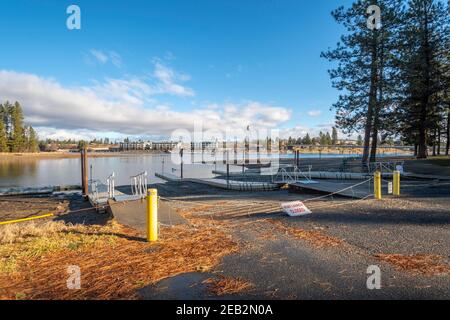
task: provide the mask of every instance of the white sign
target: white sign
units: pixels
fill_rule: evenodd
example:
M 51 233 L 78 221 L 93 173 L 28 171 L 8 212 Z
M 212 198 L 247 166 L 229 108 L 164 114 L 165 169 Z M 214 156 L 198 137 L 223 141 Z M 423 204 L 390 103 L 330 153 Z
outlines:
M 292 202 L 282 203 L 281 206 L 283 211 L 289 215 L 294 217 L 297 216 L 302 216 L 307 215 L 312 213 L 306 206 L 303 202 L 299 201 L 294 201 Z
M 393 183 L 392 182 L 388 182 L 388 194 L 392 194 L 393 192 Z

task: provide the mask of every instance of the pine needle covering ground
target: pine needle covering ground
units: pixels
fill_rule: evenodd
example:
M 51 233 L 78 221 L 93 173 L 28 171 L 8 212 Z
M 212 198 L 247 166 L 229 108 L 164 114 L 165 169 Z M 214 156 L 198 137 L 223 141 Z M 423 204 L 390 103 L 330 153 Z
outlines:
M 396 269 L 413 273 L 417 274 L 430 275 L 450 275 L 450 267 L 445 264 L 443 257 L 438 255 L 422 254 L 409 255 L 393 254 L 377 254 L 374 256 L 382 261 L 387 262 L 393 265 Z
M 291 227 L 287 226 L 280 221 L 271 219 L 267 220 L 274 225 L 276 230 L 299 239 L 305 240 L 309 242 L 313 245 L 319 247 L 336 247 L 341 246 L 345 243 L 344 240 L 326 235 L 325 233 L 319 230 L 307 230 L 299 228 Z
M 237 251 L 238 246 L 222 229 L 217 227 L 213 222 L 196 219 L 195 226 L 187 225 L 172 227 L 162 227 L 160 239 L 156 244 L 148 243 L 135 231 L 116 224 L 103 227 L 71 226 L 45 235 L 30 235 L 17 242 L 0 245 L 0 258 L 3 264 L 8 265 L 8 261 L 14 257 L 14 267 L 4 267 L 0 272 L 0 299 L 130 299 L 137 298 L 137 290 L 145 286 L 182 273 L 209 270 L 219 263 L 222 257 Z M 81 271 L 81 290 L 68 290 L 67 285 L 68 274 L 66 269 L 72 265 L 79 266 Z

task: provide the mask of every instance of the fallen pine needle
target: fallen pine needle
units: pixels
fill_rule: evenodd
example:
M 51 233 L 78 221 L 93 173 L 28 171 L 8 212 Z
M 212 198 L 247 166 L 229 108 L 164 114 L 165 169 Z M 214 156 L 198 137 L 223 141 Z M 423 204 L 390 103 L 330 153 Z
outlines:
M 218 296 L 236 294 L 241 292 L 246 291 L 253 287 L 253 285 L 251 282 L 238 278 L 227 277 L 223 276 L 219 276 L 218 278 L 209 278 L 203 281 L 203 283 L 208 285 L 208 289 L 214 294 Z
M 416 274 L 433 275 L 443 275 L 445 274 L 450 275 L 450 270 L 449 266 L 444 263 L 442 257 L 438 255 L 420 254 L 411 255 L 391 254 L 375 254 L 374 256 L 382 261 L 387 262 L 393 265 L 396 269 L 411 272 Z
M 275 220 L 271 219 L 266 220 L 273 224 L 277 230 L 292 236 L 298 239 L 306 240 L 307 241 L 318 247 L 335 247 L 343 245 L 345 243 L 344 240 L 334 237 L 329 236 L 325 234 L 319 230 L 307 230 L 299 228 L 289 227 L 285 225 L 280 221 Z

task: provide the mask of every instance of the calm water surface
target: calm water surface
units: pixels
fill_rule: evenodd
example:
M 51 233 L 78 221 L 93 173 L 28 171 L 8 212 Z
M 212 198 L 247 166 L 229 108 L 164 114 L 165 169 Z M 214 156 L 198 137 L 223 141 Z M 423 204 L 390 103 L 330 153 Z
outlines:
M 7 158 L 0 158 L 0 187 L 38 187 L 53 186 L 74 185 L 81 184 L 80 163 L 80 158 L 53 159 Z M 125 155 L 110 157 L 89 158 L 89 167 L 92 167 L 92 178 L 104 181 L 113 172 L 115 172 L 116 179 L 116 185 L 126 185 L 130 183 L 130 177 L 144 171 L 148 171 L 148 183 L 161 182 L 161 180 L 155 177 L 155 172 L 162 172 L 169 173 L 180 176 L 179 164 L 173 162 L 170 154 L 156 155 Z M 204 178 L 213 177 L 212 169 L 226 170 L 225 166 L 221 164 L 208 164 L 206 165 L 198 164 L 184 166 L 184 177 L 197 177 Z M 350 155 L 342 154 L 323 154 L 322 158 L 330 157 L 334 158 L 339 157 L 347 157 Z M 302 158 L 317 158 L 318 154 L 302 154 Z M 294 156 L 289 154 L 282 157 L 290 158 Z M 234 167 L 231 171 L 239 171 L 239 168 Z M 186 153 L 185 162 L 190 155 Z M 214 160 L 214 158 L 209 158 L 209 160 Z M 201 159 L 196 159 L 196 161 L 201 161 Z

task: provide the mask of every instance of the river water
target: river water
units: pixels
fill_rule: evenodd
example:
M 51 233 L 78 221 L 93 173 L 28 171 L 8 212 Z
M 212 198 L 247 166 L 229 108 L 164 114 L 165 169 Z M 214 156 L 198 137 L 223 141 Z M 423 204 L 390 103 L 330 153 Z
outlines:
M 35 187 L 58 186 L 77 185 L 81 184 L 80 163 L 80 158 L 58 158 L 0 157 L 0 188 L 19 187 Z M 157 155 L 153 154 L 141 155 L 125 155 L 102 157 L 89 157 L 89 178 L 97 179 L 103 181 L 114 171 L 116 185 L 126 185 L 130 183 L 130 176 L 136 175 L 147 170 L 149 183 L 162 182 L 154 176 L 156 172 L 170 173 L 176 176 L 180 176 L 180 166 L 177 162 L 177 156 L 166 154 Z M 204 178 L 213 177 L 212 170 L 226 170 L 226 166 L 222 164 L 185 164 L 184 169 L 184 177 L 191 177 Z M 351 156 L 343 154 L 322 154 L 321 158 L 329 157 L 333 158 Z M 318 157 L 318 154 L 302 154 L 301 158 L 309 158 Z M 186 154 L 184 163 L 189 162 L 190 155 Z M 231 171 L 240 171 L 239 167 L 232 167 Z M 294 155 L 283 155 L 283 158 L 290 158 Z M 200 162 L 198 157 L 195 162 Z M 210 158 L 205 160 L 215 160 Z

